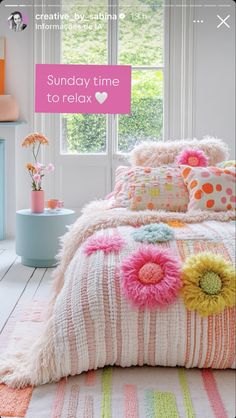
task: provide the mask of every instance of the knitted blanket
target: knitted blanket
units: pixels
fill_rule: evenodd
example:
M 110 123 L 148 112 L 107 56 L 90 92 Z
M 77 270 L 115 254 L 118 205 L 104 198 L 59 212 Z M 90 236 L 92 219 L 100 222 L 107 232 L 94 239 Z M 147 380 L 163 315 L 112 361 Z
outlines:
M 225 368 L 235 368 L 235 289 L 233 267 L 235 254 L 233 213 L 217 214 L 200 212 L 191 215 L 159 212 L 129 212 L 125 210 L 107 210 L 102 202 L 89 207 L 63 239 L 63 246 L 60 256 L 60 263 L 54 274 L 56 292 L 49 317 L 43 332 L 35 342 L 26 342 L 26 347 L 12 353 L 6 353 L 0 361 L 0 381 L 14 387 L 23 387 L 29 385 L 38 385 L 59 380 L 63 376 L 75 375 L 85 371 L 111 365 L 126 367 L 134 365 L 146 365 Z

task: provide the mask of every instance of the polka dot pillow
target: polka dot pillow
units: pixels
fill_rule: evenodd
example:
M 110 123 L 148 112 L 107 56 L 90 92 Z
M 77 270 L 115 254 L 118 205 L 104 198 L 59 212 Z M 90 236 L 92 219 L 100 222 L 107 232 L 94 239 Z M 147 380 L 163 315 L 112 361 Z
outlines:
M 180 169 L 177 167 L 156 167 L 158 168 L 142 167 L 137 166 L 135 167 L 121 167 L 117 169 L 116 176 L 116 184 L 114 192 L 114 207 L 125 207 L 132 210 L 156 210 L 175 211 L 186 212 L 189 199 L 187 188 L 182 178 Z
M 235 204 L 236 200 L 235 193 L 236 171 L 235 167 L 222 168 L 216 167 L 199 167 L 181 166 L 181 171 L 183 179 L 188 189 L 190 201 L 189 200 L 188 210 L 202 210 L 225 211 L 235 209 Z

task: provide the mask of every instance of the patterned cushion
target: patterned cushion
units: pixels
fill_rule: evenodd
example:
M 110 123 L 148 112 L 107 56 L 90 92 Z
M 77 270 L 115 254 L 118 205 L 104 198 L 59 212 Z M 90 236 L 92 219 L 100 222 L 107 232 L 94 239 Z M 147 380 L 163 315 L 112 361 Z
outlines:
M 188 206 L 188 210 L 202 210 L 225 211 L 235 209 L 235 204 L 236 200 L 235 193 L 235 178 L 236 176 L 234 167 L 228 167 L 227 169 L 216 167 L 199 167 L 181 166 L 182 176 L 189 192 L 190 201 Z
M 132 168 L 128 167 L 119 167 L 116 172 L 116 181 L 114 197 L 114 207 L 125 207 L 134 210 L 144 210 L 146 209 L 155 210 L 178 211 L 185 212 L 187 209 L 189 199 L 187 189 L 182 178 L 180 169 L 177 167 L 160 167 L 156 168 L 144 167 L 136 167 Z

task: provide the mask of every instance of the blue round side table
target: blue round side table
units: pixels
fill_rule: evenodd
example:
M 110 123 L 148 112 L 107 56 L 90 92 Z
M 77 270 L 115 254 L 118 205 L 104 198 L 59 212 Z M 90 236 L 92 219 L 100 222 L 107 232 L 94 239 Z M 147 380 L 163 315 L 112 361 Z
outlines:
M 67 230 L 67 226 L 73 223 L 76 217 L 74 210 L 62 209 L 58 211 L 48 211 L 46 210 L 42 213 L 32 213 L 30 209 L 25 210 L 16 211 L 16 254 L 21 256 L 21 264 L 32 267 L 53 267 L 58 263 L 55 257 L 59 250 L 60 243 L 59 239 Z

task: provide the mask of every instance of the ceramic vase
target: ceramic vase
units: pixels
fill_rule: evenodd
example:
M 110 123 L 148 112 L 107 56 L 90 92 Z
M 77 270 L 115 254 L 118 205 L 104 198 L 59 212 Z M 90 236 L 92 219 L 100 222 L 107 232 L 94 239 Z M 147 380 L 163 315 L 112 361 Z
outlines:
M 40 213 L 44 212 L 44 191 L 42 190 L 38 190 L 40 191 L 31 191 L 31 211 L 34 213 Z
M 13 96 L 9 95 L 0 95 L 0 122 L 10 122 L 17 121 L 19 117 L 19 108 L 18 104 L 16 100 Z

